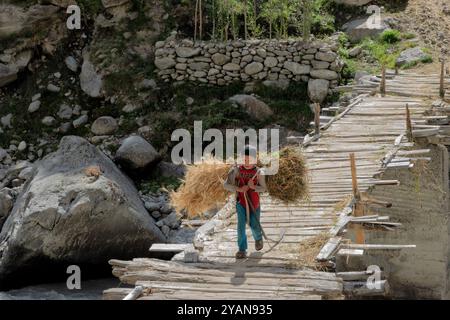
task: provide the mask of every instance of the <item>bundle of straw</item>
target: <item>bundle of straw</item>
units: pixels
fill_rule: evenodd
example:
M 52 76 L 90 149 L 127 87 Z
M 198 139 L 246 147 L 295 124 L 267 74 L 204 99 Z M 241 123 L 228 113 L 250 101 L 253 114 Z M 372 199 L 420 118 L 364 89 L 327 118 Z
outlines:
M 298 150 L 292 147 L 287 147 L 280 150 L 279 163 L 279 169 L 277 174 L 266 176 L 266 182 L 269 195 L 273 198 L 287 204 L 297 202 L 307 197 L 309 192 L 308 183 L 308 176 L 305 158 L 303 156 Z
M 171 205 L 179 212 L 185 210 L 189 217 L 193 217 L 223 205 L 226 201 L 230 193 L 224 189 L 223 184 L 232 165 L 213 159 L 208 159 L 200 163 L 188 166 L 184 182 L 177 191 L 171 193 Z M 301 153 L 296 149 L 292 147 L 285 147 L 279 153 L 279 173 L 265 177 L 269 195 L 273 198 L 287 204 L 297 202 L 308 196 L 308 183 L 307 170 L 305 160 Z
M 171 191 L 171 203 L 178 213 L 185 210 L 189 217 L 193 217 L 199 215 L 224 204 L 230 193 L 224 189 L 223 184 L 232 165 L 211 158 L 207 159 L 200 163 L 187 166 L 185 178 L 183 183 L 176 192 Z

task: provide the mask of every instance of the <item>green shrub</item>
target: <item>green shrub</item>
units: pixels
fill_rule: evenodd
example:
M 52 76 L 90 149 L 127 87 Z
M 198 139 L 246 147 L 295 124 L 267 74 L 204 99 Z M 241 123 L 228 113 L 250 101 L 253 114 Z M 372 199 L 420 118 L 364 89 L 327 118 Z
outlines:
M 421 58 L 420 62 L 421 61 L 423 63 L 432 63 L 433 61 L 433 60 L 432 56 L 428 55 L 424 56 L 426 57 Z
M 396 43 L 400 41 L 402 37 L 400 31 L 396 30 L 385 30 L 380 36 L 380 41 L 383 43 L 392 44 Z

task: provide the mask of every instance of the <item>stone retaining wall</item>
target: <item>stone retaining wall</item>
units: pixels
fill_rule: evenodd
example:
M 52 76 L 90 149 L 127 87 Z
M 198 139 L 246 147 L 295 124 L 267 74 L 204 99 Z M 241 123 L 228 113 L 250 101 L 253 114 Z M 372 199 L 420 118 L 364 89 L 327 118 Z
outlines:
M 194 81 L 207 84 L 218 85 L 225 85 L 235 81 L 270 80 L 288 79 L 307 82 L 311 79 L 323 79 L 322 84 L 327 82 L 329 89 L 337 86 L 343 66 L 336 52 L 338 45 L 319 42 L 306 42 L 299 40 L 280 41 L 268 40 L 230 41 L 226 43 L 202 42 L 195 43 L 187 39 L 181 40 L 160 41 L 156 44 L 155 61 L 159 77 L 166 81 Z

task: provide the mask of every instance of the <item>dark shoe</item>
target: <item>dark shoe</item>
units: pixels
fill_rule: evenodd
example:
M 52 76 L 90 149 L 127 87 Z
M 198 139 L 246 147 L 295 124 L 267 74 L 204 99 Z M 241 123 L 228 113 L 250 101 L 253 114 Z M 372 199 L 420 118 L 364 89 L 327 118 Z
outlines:
M 246 252 L 244 251 L 238 251 L 235 256 L 237 260 L 238 259 L 244 259 L 248 256 L 246 256 Z
M 255 248 L 258 252 L 259 251 L 263 249 L 263 239 L 260 239 L 262 240 L 255 241 Z

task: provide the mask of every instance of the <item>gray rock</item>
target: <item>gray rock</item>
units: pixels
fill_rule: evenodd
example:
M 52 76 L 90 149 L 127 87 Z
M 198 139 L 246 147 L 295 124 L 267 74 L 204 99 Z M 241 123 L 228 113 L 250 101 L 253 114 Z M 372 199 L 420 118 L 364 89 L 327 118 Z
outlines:
M 12 128 L 12 127 L 11 123 L 13 115 L 10 113 L 0 118 L 0 122 L 3 127 L 6 128 Z
M 244 72 L 248 75 L 254 75 L 262 71 L 264 68 L 263 64 L 258 62 L 254 62 L 249 64 L 245 67 Z
M 209 63 L 203 62 L 195 62 L 188 64 L 188 66 L 191 70 L 196 71 L 205 71 L 209 69 L 210 67 Z
M 1 161 L 6 157 L 7 157 L 8 154 L 6 150 L 2 148 L 0 148 L 0 161 Z
M 337 54 L 333 52 L 329 51 L 330 52 L 317 52 L 315 56 L 316 60 L 324 61 L 329 62 L 333 62 L 336 60 L 337 56 Z
M 171 212 L 167 217 L 163 219 L 164 226 L 165 225 L 169 227 L 169 228 L 173 229 L 177 228 L 180 224 L 176 213 L 175 212 Z
M 288 61 L 287 60 L 284 64 L 284 68 L 290 71 L 295 75 L 302 75 L 309 74 L 311 70 L 311 68 L 309 65 L 305 65 L 294 62 Z
M 73 109 L 69 106 L 66 104 L 62 104 L 59 109 L 59 110 L 57 114 L 60 119 L 71 119 L 73 114 Z
M 101 0 L 102 3 L 105 8 L 109 8 L 119 6 L 127 3 L 131 0 Z
M 223 66 L 223 70 L 232 72 L 239 71 L 241 70 L 240 66 L 238 64 L 232 63 L 228 63 Z
M 77 128 L 87 123 L 88 121 L 88 117 L 87 115 L 83 115 L 79 117 L 72 122 L 73 127 L 76 128 Z
M 357 47 L 352 48 L 348 53 L 349 57 L 353 57 L 352 58 L 356 57 L 360 55 L 362 51 L 362 48 L 357 46 Z
M 155 80 L 153 79 L 143 79 L 138 86 L 141 89 L 155 89 L 157 88 L 157 84 Z
M 403 66 L 403 65 L 412 63 L 417 62 L 429 56 L 419 47 L 415 47 L 403 51 L 400 55 L 395 64 L 399 67 Z
M 273 115 L 273 112 L 268 105 L 254 97 L 254 96 L 242 94 L 238 94 L 229 98 L 230 101 L 235 103 L 244 108 L 247 113 L 253 118 L 257 120 L 264 120 Z
M 57 93 L 60 92 L 61 88 L 52 83 L 49 83 L 47 86 L 47 90 L 51 92 Z
M 150 212 L 159 211 L 159 210 L 161 206 L 159 203 L 155 202 L 145 201 L 144 205 L 146 209 Z
M 27 180 L 33 177 L 35 171 L 34 167 L 30 167 L 32 166 L 24 168 L 20 173 L 19 172 L 18 178 L 23 180 Z
M 19 152 L 25 151 L 27 147 L 27 143 L 25 141 L 21 141 L 18 146 L 17 148 Z
M 290 81 L 286 79 L 283 79 L 279 80 L 267 80 L 262 83 L 265 86 L 270 88 L 274 88 L 282 90 L 287 90 L 289 86 L 290 82 Z
M 345 24 L 343 27 L 344 30 L 352 42 L 357 42 L 367 37 L 372 37 L 377 36 L 390 27 L 383 21 L 379 25 L 373 24 L 373 19 L 370 17 L 365 18 L 353 20 Z
M 41 97 L 41 93 L 36 93 L 38 94 L 33 95 L 31 101 L 32 99 L 32 102 L 39 100 Z
M 274 57 L 267 57 L 264 62 L 264 65 L 267 67 L 272 68 L 277 66 L 278 64 L 278 60 Z
M 169 237 L 170 231 L 170 227 L 166 225 L 162 225 L 164 226 L 161 226 L 161 230 L 164 235 L 164 236 Z
M 1 190 L 0 191 L 0 230 L 1 230 L 4 223 L 10 213 L 12 208 L 13 208 L 14 202 L 14 201 L 11 190 L 9 189 L 5 188 Z
M 214 53 L 211 58 L 213 62 L 217 65 L 222 66 L 229 62 L 231 59 L 231 58 L 223 54 L 219 53 Z
M 157 164 L 156 168 L 157 174 L 164 177 L 168 177 L 183 178 L 184 176 L 186 171 L 186 167 L 183 165 L 178 165 L 171 162 L 168 162 L 162 161 Z
M 320 79 L 313 79 L 315 80 L 310 80 L 308 83 L 308 95 L 312 102 L 321 103 L 327 98 L 329 87 L 329 82 L 328 80 Z
M 28 108 L 28 112 L 31 113 L 38 111 L 40 107 L 41 103 L 39 100 L 38 100 L 31 102 Z
M 162 216 L 160 212 L 155 210 L 156 211 L 152 211 L 151 214 L 151 215 L 154 219 L 158 219 Z
M 139 136 L 130 136 L 123 141 L 121 145 L 117 151 L 115 158 L 117 162 L 121 164 L 124 168 L 132 170 L 143 169 L 159 161 L 161 157 L 154 147 L 143 138 Z
M 79 75 L 81 88 L 89 97 L 97 98 L 102 96 L 103 82 L 102 76 L 96 72 L 94 65 L 89 61 L 89 55 L 84 53 L 83 59 L 84 59 L 82 64 L 80 76 Z
M 189 58 L 200 54 L 200 48 L 183 47 L 179 47 L 175 49 L 177 56 L 183 58 Z
M 169 69 L 175 66 L 176 65 L 176 61 L 174 59 L 166 57 L 162 58 L 158 58 L 158 56 L 155 60 L 155 65 L 158 69 L 163 70 Z
M 79 65 L 75 58 L 73 56 L 69 56 L 65 58 L 65 63 L 68 69 L 74 72 L 77 72 Z
M 145 209 L 137 191 L 132 182 L 116 167 L 112 161 L 95 147 L 80 137 L 68 136 L 62 138 L 58 151 L 47 156 L 37 165 L 35 178 L 25 185 L 0 233 L 0 283 L 6 279 L 10 280 L 16 276 L 24 277 L 22 267 L 51 268 L 61 264 L 97 264 L 104 263 L 113 257 L 120 259 L 129 259 L 146 254 L 152 243 L 165 242 L 166 238 L 155 224 Z M 99 176 L 91 174 L 88 168 L 100 168 L 101 172 Z
M 0 87 L 2 87 L 13 82 L 17 79 L 17 75 L 19 71 L 17 67 L 12 65 L 7 65 L 0 63 Z
M 339 77 L 338 73 L 334 71 L 330 70 L 322 69 L 318 69 L 320 70 L 312 70 L 310 73 L 311 77 L 320 79 L 331 80 L 337 80 Z
M 127 103 L 122 109 L 122 111 L 126 113 L 131 113 L 139 110 L 143 107 L 139 104 Z
M 47 116 L 43 118 L 41 122 L 43 122 L 41 123 L 47 126 L 51 126 L 55 124 L 56 123 L 56 119 L 54 117 L 50 116 Z
M 91 127 L 91 132 L 95 134 L 96 135 L 108 135 L 112 134 L 118 129 L 118 125 L 117 121 L 113 117 L 107 116 L 104 116 L 97 118 L 94 122 Z

